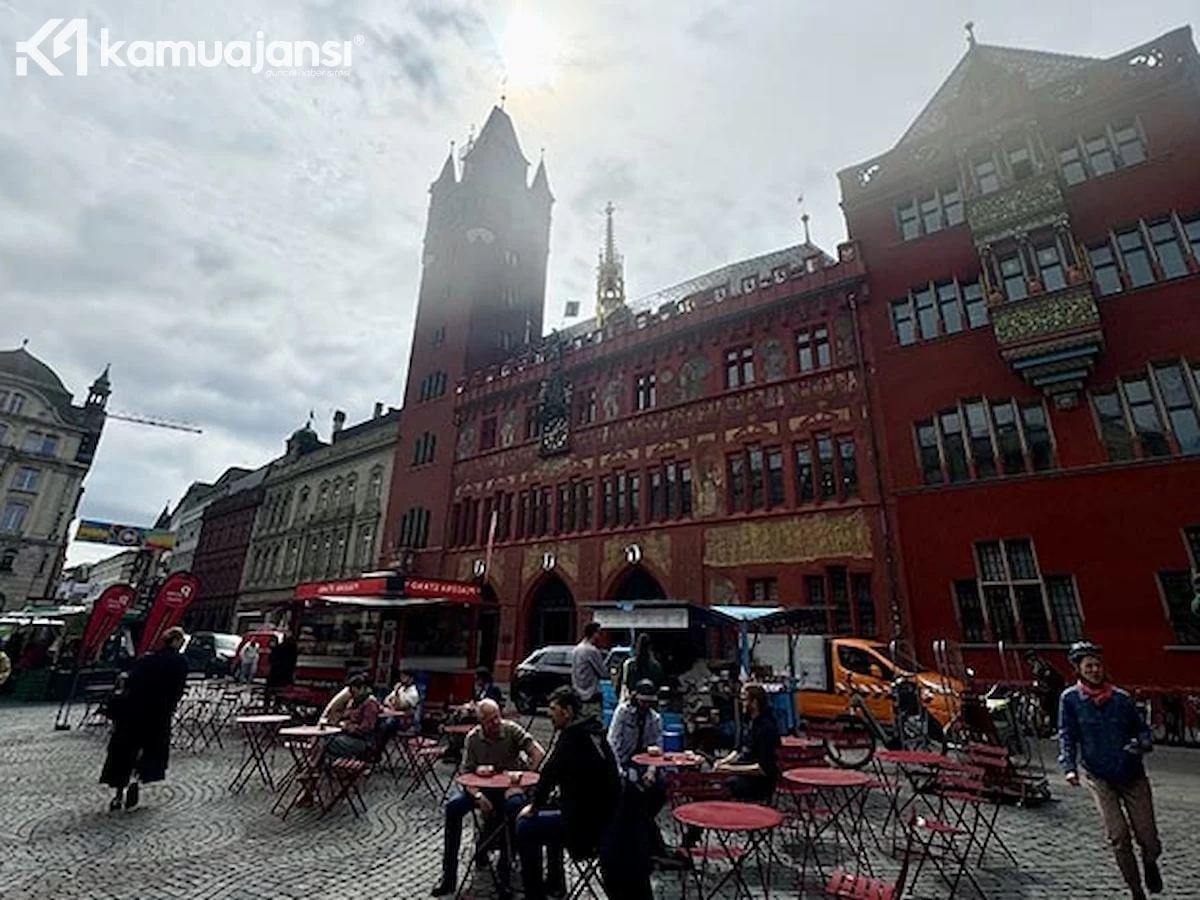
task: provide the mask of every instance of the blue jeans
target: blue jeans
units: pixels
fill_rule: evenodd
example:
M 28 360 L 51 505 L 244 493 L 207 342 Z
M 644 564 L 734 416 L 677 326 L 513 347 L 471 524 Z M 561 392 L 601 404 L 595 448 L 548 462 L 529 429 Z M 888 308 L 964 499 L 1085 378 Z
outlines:
M 517 831 L 517 845 L 522 867 L 522 878 L 526 900 L 546 900 L 546 884 L 543 880 L 542 851 L 544 846 L 547 857 L 547 880 L 556 887 L 565 884 L 563 841 L 565 827 L 561 812 L 557 810 L 540 811 L 532 816 L 518 820 Z
M 443 884 L 456 884 L 458 857 L 461 841 L 463 819 L 478 807 L 475 797 L 460 790 L 445 805 L 445 812 L 443 868 Z M 505 799 L 503 791 L 486 791 L 485 795 L 493 807 L 493 815 L 484 826 L 488 833 L 499 826 L 495 816 L 501 814 L 512 821 L 527 802 L 524 794 L 517 794 Z M 499 875 L 503 881 L 507 881 L 509 866 L 505 844 L 501 841 L 495 841 L 487 849 L 502 848 Z

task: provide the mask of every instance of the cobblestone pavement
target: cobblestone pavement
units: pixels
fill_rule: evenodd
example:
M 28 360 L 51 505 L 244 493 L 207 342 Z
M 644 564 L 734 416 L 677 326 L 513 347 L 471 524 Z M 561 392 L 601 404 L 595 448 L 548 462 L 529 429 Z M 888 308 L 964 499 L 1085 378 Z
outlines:
M 376 775 L 364 790 L 369 814 L 357 820 L 344 808 L 319 821 L 313 811 L 296 811 L 284 821 L 269 813 L 270 795 L 255 783 L 238 796 L 226 789 L 242 753 L 242 743 L 231 735 L 224 749 L 174 753 L 167 782 L 145 788 L 141 808 L 128 813 L 108 813 L 109 790 L 96 783 L 104 752 L 104 735 L 92 731 L 53 732 L 54 706 L 2 704 L 0 710 L 0 897 L 108 900 L 172 898 L 424 898 L 437 877 L 442 829 L 440 808 L 423 792 L 403 800 L 390 776 Z M 1056 802 L 1031 811 L 1007 808 L 1001 812 L 1001 832 L 1021 863 L 1020 870 L 997 870 L 981 879 L 989 898 L 1081 898 L 1111 900 L 1126 896 L 1100 837 L 1097 818 L 1083 789 L 1072 791 L 1055 783 Z M 1186 829 L 1200 820 L 1200 752 L 1161 748 L 1150 760 L 1165 847 L 1163 865 L 1168 897 L 1195 897 L 1200 891 L 1200 855 Z M 677 881 L 670 877 L 656 884 L 656 897 L 678 897 Z M 947 892 L 935 881 L 922 878 L 919 896 L 940 897 Z M 795 896 L 782 870 L 773 896 Z

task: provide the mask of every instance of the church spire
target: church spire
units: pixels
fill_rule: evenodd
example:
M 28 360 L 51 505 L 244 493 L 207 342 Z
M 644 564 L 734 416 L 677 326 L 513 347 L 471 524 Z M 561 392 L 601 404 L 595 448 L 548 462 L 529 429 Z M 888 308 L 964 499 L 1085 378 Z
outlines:
M 597 295 L 596 316 L 601 327 L 616 313 L 625 308 L 625 292 L 623 268 L 623 259 L 616 251 L 615 244 L 613 214 L 616 209 L 610 201 L 605 208 L 606 224 L 604 245 L 597 270 Z

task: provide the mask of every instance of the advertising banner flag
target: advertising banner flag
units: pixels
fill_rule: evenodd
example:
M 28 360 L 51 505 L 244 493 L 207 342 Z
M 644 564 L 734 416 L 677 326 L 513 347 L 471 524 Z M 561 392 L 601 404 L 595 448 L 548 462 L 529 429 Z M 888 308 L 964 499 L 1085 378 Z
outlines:
M 498 523 L 498 510 L 493 510 L 490 521 L 486 549 L 484 572 L 484 578 L 490 576 L 490 569 Z
M 137 653 L 140 656 L 152 649 L 156 648 L 163 633 L 180 622 L 187 609 L 199 592 L 199 582 L 190 572 L 178 572 L 169 576 L 159 590 L 149 612 Z
M 81 641 L 78 660 L 79 667 L 87 666 L 95 660 L 125 614 L 133 604 L 136 598 L 136 590 L 127 584 L 116 584 L 107 588 L 95 602 Z
M 173 550 L 176 542 L 176 535 L 168 530 L 149 528 L 97 520 L 81 520 L 77 529 L 74 540 L 86 542 L 114 545 L 151 551 Z

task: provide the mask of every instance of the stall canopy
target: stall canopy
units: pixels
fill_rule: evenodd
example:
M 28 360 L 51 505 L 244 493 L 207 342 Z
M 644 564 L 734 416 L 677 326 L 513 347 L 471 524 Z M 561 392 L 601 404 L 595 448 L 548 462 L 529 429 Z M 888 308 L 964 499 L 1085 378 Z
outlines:
M 593 613 L 593 619 L 605 630 L 629 629 L 637 631 L 648 630 L 687 630 L 691 622 L 690 613 L 705 608 L 685 601 L 669 600 L 633 600 L 595 603 L 588 605 Z

